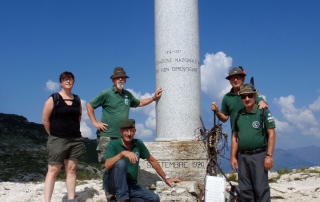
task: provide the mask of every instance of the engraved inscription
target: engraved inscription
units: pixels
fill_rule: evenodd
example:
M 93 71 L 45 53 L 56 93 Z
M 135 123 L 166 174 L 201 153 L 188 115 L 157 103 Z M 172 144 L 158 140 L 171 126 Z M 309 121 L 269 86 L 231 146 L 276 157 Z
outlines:
M 201 169 L 205 168 L 205 163 L 200 161 L 189 162 L 187 161 L 179 161 L 175 162 L 165 161 L 158 161 L 162 168 L 166 168 L 181 169 L 186 169 L 192 167 L 194 169 Z M 147 164 L 147 168 L 152 168 L 152 166 L 148 161 Z
M 165 51 L 165 54 L 177 53 L 181 53 L 181 50 L 167 50 L 169 51 Z

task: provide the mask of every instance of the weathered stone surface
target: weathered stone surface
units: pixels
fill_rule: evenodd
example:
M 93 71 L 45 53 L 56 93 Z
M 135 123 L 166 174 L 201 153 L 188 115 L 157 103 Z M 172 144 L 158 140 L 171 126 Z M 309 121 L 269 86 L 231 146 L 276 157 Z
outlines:
M 305 170 L 296 170 L 282 176 L 274 182 L 270 183 L 272 202 L 299 202 L 303 201 L 310 202 L 320 202 L 320 166 L 316 166 Z M 43 201 L 43 195 L 44 183 L 42 182 L 29 183 L 13 182 L 0 182 L 0 201 L 21 202 L 36 202 Z M 160 196 L 162 202 L 165 201 L 171 202 L 176 201 L 196 201 L 194 192 L 199 194 L 200 190 L 197 190 L 198 184 L 195 182 L 189 182 L 187 181 L 176 183 L 174 188 L 167 186 L 164 182 L 160 181 L 155 184 L 156 188 L 155 192 Z M 78 184 L 76 188 L 76 202 L 105 202 L 106 198 L 103 190 L 102 189 L 102 184 L 101 180 L 89 180 L 85 181 L 78 181 Z M 67 191 L 64 182 L 56 181 L 54 192 L 52 198 L 52 202 L 67 202 Z M 310 176 L 300 180 L 291 180 L 292 176 L 297 176 L 297 174 L 301 176 Z M 229 189 L 230 187 L 228 183 L 226 183 L 226 188 Z M 232 182 L 232 184 L 237 186 L 237 182 Z M 274 176 L 272 171 L 269 176 Z
M 199 183 L 199 184 L 203 183 L 206 172 L 207 156 L 204 143 L 201 141 L 185 141 L 183 142 L 152 142 L 144 143 L 150 152 L 158 161 L 166 174 L 171 177 L 177 178 L 184 181 L 195 181 Z M 144 160 L 140 160 L 140 165 L 139 178 L 138 180 L 139 184 L 149 187 L 150 186 L 158 181 L 162 180 L 156 173 L 152 166 L 148 162 Z
M 172 188 L 168 186 L 167 186 L 165 182 L 159 181 L 156 185 L 157 188 L 155 193 L 157 193 L 160 198 L 160 201 L 178 201 L 193 202 L 197 202 L 198 194 L 199 196 L 200 191 L 198 188 L 197 183 L 194 181 L 187 181 L 176 183 Z

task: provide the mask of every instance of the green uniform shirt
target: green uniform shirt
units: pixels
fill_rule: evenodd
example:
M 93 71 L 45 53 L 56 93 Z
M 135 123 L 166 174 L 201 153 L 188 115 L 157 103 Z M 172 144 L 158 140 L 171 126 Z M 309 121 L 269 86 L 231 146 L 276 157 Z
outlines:
M 138 162 L 134 163 L 134 164 L 130 162 L 128 158 L 124 157 L 127 163 L 127 183 L 131 184 L 133 183 L 137 183 L 138 172 L 139 166 L 140 158 L 145 159 L 149 157 L 150 156 L 150 152 L 149 151 L 144 144 L 140 139 L 133 139 L 132 146 L 131 150 L 130 151 L 136 154 L 138 158 Z M 121 152 L 128 149 L 123 145 L 121 138 L 114 140 L 110 142 L 107 148 L 106 155 L 106 159 L 112 158 Z M 109 173 L 107 173 L 105 179 L 104 177 L 104 181 L 108 177 Z
M 221 111 L 223 114 L 230 117 L 230 119 L 231 129 L 234 122 L 235 117 L 239 110 L 243 108 L 244 106 L 239 95 L 238 95 L 233 92 L 233 88 L 231 88 L 230 92 L 224 95 L 222 102 Z M 257 104 L 263 99 L 261 95 L 262 94 L 257 94 L 255 103 Z
M 100 122 L 108 124 L 106 131 L 101 131 L 97 130 L 96 134 L 100 136 L 104 136 L 117 138 L 121 137 L 120 130 L 120 123 L 125 120 L 128 119 L 130 107 L 134 107 L 135 108 L 139 106 L 140 100 L 136 99 L 129 91 L 123 90 L 121 95 L 114 87 L 105 90 L 101 92 L 94 98 L 89 102 L 91 106 L 95 109 L 101 106 L 102 108 L 102 116 Z
M 256 104 L 254 108 L 251 112 L 247 112 L 243 109 L 236 124 L 237 124 L 238 130 L 237 135 L 238 133 L 238 140 L 239 150 L 247 151 L 256 149 L 262 147 L 267 146 L 267 142 L 265 141 L 265 137 L 263 133 L 262 125 L 262 121 L 260 117 L 261 110 L 260 112 L 259 108 Z M 265 129 L 275 128 L 275 123 L 274 118 L 271 113 L 269 109 L 265 109 Z M 267 135 L 267 131 L 266 130 L 265 135 Z M 235 129 L 233 126 L 233 130 Z

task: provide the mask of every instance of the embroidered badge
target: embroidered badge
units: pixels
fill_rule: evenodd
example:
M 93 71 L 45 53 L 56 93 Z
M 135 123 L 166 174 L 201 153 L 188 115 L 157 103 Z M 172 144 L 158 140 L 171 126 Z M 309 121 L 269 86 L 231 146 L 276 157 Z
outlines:
M 124 101 L 127 106 L 129 104 L 129 100 L 127 95 L 125 95 L 125 97 Z
M 260 124 L 259 121 L 255 121 L 252 123 L 252 127 L 256 129 L 259 128 Z
M 139 160 L 139 152 L 135 152 L 135 154 Z
M 274 121 L 274 117 L 272 116 L 267 118 L 269 123 L 275 122 Z

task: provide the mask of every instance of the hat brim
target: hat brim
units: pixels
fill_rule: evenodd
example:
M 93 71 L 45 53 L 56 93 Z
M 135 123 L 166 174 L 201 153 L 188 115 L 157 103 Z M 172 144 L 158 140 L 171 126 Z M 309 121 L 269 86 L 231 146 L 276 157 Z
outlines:
M 124 74 L 115 74 L 117 75 L 112 75 L 111 74 L 110 79 L 123 77 L 127 78 L 131 78 L 130 77 Z
M 241 93 L 240 90 L 238 94 L 240 95 L 243 94 L 258 93 L 257 92 L 254 88 L 253 90 L 247 89 L 249 90 L 243 90 Z
M 226 77 L 227 80 L 230 80 L 230 77 L 234 75 L 243 75 L 241 76 L 246 77 L 246 74 L 240 73 L 236 74 L 238 73 L 234 74 L 233 74 Z

